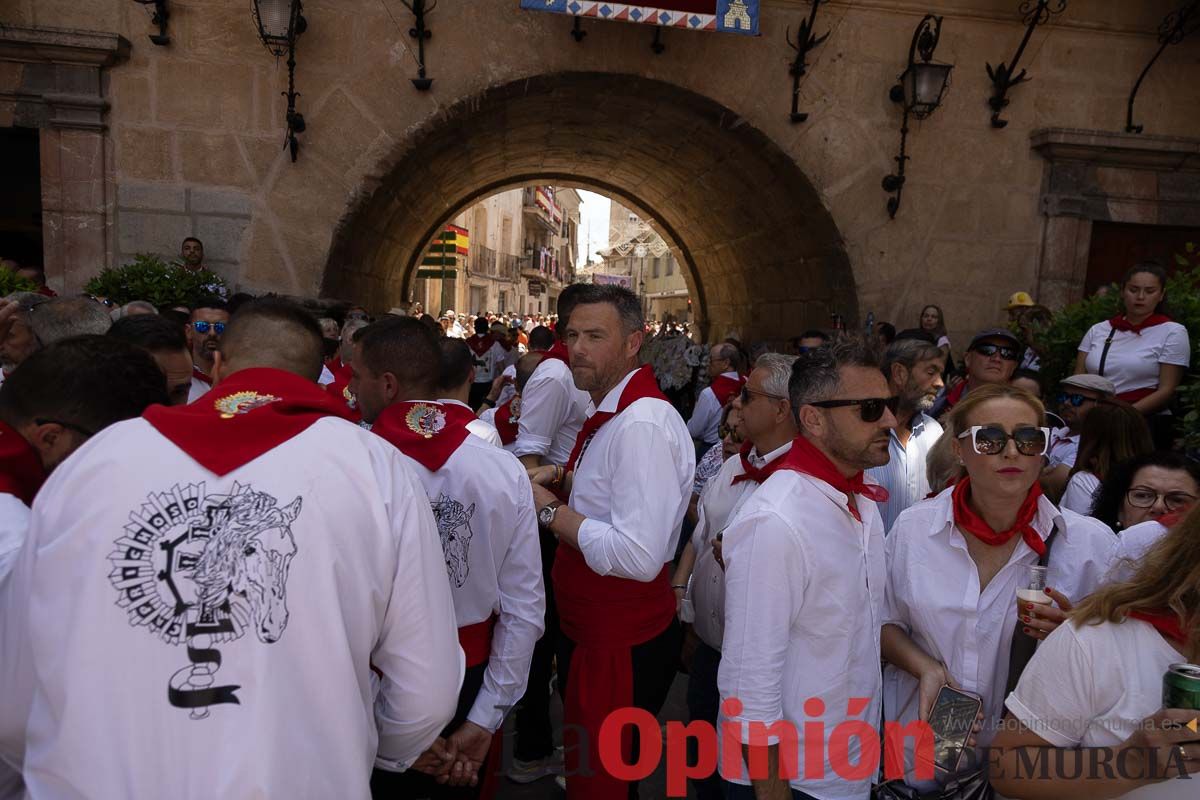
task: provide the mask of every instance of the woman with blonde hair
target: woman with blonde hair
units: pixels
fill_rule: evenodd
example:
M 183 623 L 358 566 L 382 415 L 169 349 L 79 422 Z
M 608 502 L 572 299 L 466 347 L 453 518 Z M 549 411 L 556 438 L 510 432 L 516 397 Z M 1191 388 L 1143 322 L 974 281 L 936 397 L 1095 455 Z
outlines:
M 1004 697 L 1017 675 L 1010 673 L 1014 650 L 1030 653 L 1036 641 L 1060 624 L 1072 602 L 1094 592 L 1110 568 L 1118 542 L 1112 531 L 1098 521 L 1058 509 L 1042 494 L 1038 480 L 1049 440 L 1042 403 L 1026 391 L 1007 385 L 985 385 L 970 392 L 951 412 L 948 431 L 954 454 L 966 473 L 951 490 L 909 508 L 900 515 L 885 542 L 888 576 L 881 643 L 887 665 L 884 682 L 884 719 L 904 726 L 927 717 L 939 690 L 948 684 L 982 697 L 983 729 L 978 742 L 985 747 L 1001 721 Z M 1047 563 L 1046 593 L 1058 604 L 1017 602 L 1017 591 L 1028 587 L 1029 566 Z M 913 774 L 913 753 L 905 753 L 906 781 L 925 789 Z
M 1130 580 L 1105 587 L 1080 604 L 1067 623 L 1054 632 L 1038 650 L 1006 704 L 1018 724 L 999 733 L 992 745 L 1002 754 L 993 786 L 1006 797 L 1034 800 L 1104 800 L 1108 798 L 1194 800 L 1197 796 L 1196 781 L 1186 776 L 1200 774 L 1200 735 L 1194 726 L 1200 710 L 1162 708 L 1163 679 L 1170 666 L 1182 662 L 1200 663 L 1200 512 L 1192 512 L 1149 551 Z M 1036 759 L 1051 766 L 1048 774 L 1031 774 L 1020 766 Z

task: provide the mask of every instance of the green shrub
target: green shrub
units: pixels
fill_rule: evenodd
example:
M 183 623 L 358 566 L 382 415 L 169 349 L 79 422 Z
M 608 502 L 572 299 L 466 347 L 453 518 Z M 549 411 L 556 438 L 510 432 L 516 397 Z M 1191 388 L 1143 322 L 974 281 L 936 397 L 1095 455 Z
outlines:
M 159 308 L 167 308 L 178 305 L 190 305 L 196 298 L 208 295 L 227 296 L 227 287 L 222 278 L 207 270 L 190 271 L 177 263 L 167 263 L 157 256 L 141 254 L 132 263 L 116 268 L 107 268 L 85 284 L 85 291 L 90 294 L 107 298 L 119 306 L 137 299 L 147 301 Z
M 22 291 L 33 292 L 37 291 L 38 287 L 28 279 L 18 275 L 15 272 L 5 268 L 0 268 L 0 297 L 6 296 L 14 292 Z

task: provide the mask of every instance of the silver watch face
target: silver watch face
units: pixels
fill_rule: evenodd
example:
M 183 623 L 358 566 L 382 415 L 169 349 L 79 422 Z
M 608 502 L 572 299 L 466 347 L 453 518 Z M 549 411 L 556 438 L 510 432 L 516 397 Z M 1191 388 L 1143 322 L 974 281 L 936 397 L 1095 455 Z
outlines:
M 546 506 L 539 510 L 538 515 L 538 522 L 544 527 L 549 527 L 553 520 L 555 513 L 555 507 Z

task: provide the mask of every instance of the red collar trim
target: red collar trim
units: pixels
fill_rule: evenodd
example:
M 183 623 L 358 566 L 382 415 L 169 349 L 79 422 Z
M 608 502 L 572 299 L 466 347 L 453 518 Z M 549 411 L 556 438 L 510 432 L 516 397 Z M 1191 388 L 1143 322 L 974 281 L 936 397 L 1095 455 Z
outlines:
M 470 410 L 454 404 L 443 404 L 429 401 L 409 402 L 394 403 L 386 408 L 377 418 L 371 430 L 432 472 L 438 472 L 470 434 L 466 426 L 474 417 Z
M 213 378 L 201 371 L 197 366 L 193 365 L 193 377 L 210 387 L 212 387 L 214 382 Z
M 1138 335 L 1145 329 L 1166 323 L 1172 321 L 1170 317 L 1162 314 L 1153 314 L 1139 324 L 1135 325 L 1129 322 L 1125 315 L 1121 314 L 1112 318 L 1108 321 L 1111 327 L 1117 331 L 1132 332 Z
M 866 482 L 862 471 L 848 478 L 842 474 L 828 457 L 803 436 L 797 436 L 793 441 L 790 451 L 773 463 L 778 465 L 775 470 L 785 470 L 798 472 L 809 475 L 828 484 L 834 489 L 847 495 L 847 509 L 860 523 L 862 519 L 854 501 L 854 495 L 860 495 L 876 502 L 887 502 L 889 495 L 887 490 L 880 485 Z
M 1165 638 L 1185 646 L 1188 641 L 1188 637 L 1177 614 L 1173 610 L 1165 609 L 1150 609 L 1143 611 L 1133 611 L 1129 613 L 1128 617 L 1141 620 L 1150 624 Z
M 0 492 L 15 496 L 28 506 L 32 505 L 34 498 L 47 476 L 40 459 L 36 452 L 20 433 L 5 423 L 0 422 Z

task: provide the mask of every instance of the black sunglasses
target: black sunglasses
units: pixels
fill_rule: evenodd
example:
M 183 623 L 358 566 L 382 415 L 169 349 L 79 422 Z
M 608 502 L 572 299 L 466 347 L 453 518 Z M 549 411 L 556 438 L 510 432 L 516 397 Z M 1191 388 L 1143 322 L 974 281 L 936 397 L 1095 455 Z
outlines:
M 997 354 L 1004 360 L 1013 361 L 1018 360 L 1018 352 L 1016 348 L 1009 346 L 1005 346 L 987 343 L 977 345 L 972 349 L 977 352 L 986 357 L 990 357 Z
M 1025 427 L 1017 428 L 1010 433 L 995 425 L 977 426 L 972 427 L 958 435 L 959 439 L 970 438 L 974 452 L 980 455 L 998 455 L 1003 453 L 1009 440 L 1013 441 L 1018 453 L 1025 456 L 1041 456 L 1047 454 L 1050 432 L 1048 428 L 1040 427 Z
M 1074 393 L 1070 394 L 1064 393 L 1060 393 L 1057 397 L 1057 402 L 1061 407 L 1068 404 L 1075 408 L 1079 408 L 1084 402 L 1100 402 L 1097 398 L 1086 397 L 1080 394 Z
M 750 389 L 747 385 L 743 385 L 741 389 L 739 397 L 742 404 L 747 406 L 751 401 L 751 395 L 757 395 L 777 400 L 786 400 L 787 398 L 781 396 L 752 389 Z
M 821 408 L 832 408 L 852 406 L 858 406 L 862 421 L 870 423 L 878 421 L 882 416 L 885 408 L 895 414 L 898 407 L 899 397 L 895 396 L 888 398 L 878 398 L 847 400 L 833 400 L 814 402 L 806 404 Z
M 205 321 L 196 321 L 191 324 L 194 330 L 201 335 L 206 335 L 211 327 L 218 336 L 223 335 L 227 324 L 223 322 L 216 322 L 212 323 Z

